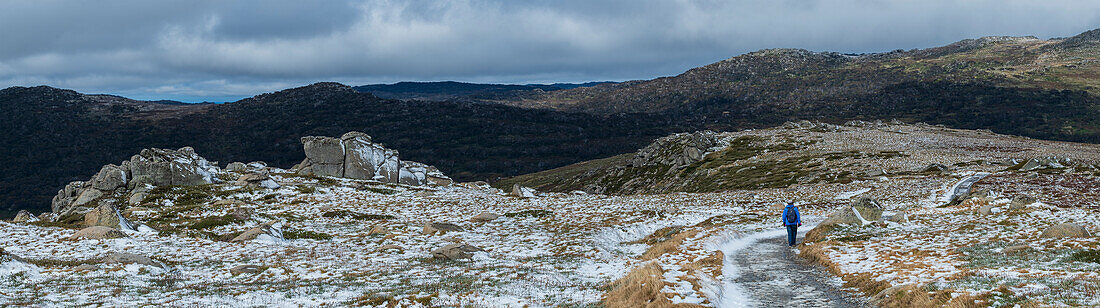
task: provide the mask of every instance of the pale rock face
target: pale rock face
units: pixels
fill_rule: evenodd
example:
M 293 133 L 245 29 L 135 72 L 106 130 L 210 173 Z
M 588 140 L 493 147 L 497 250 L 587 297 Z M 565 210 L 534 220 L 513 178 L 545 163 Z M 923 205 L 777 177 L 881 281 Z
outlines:
M 430 165 L 399 160 L 399 152 L 373 142 L 369 135 L 355 131 L 346 133 L 339 138 L 311 136 L 301 138 L 307 158 L 292 168 L 300 174 L 307 175 L 340 177 L 365 180 L 375 180 L 388 183 L 400 183 L 410 185 L 435 185 L 440 186 L 449 185 L 454 182 Z
M 84 182 L 80 181 L 75 181 L 68 184 L 58 192 L 58 194 L 52 199 L 52 212 L 56 213 L 60 212 L 70 205 L 80 194 L 84 186 Z
M 131 177 L 136 178 L 147 175 L 151 180 L 152 184 L 156 186 L 177 185 L 197 185 L 215 183 L 216 179 L 213 175 L 221 171 L 205 159 L 195 154 L 193 148 L 185 147 L 178 150 L 156 149 L 143 149 L 139 155 L 134 155 L 130 161 Z
M 398 152 L 384 148 L 380 145 L 370 142 L 371 138 L 363 133 L 355 132 L 349 132 L 340 138 L 346 153 L 344 163 L 344 177 L 358 179 L 375 179 L 380 181 L 394 183 L 398 178 Z
M 126 186 L 127 180 L 126 172 L 118 166 L 111 164 L 109 164 L 102 167 L 100 171 L 89 181 L 93 189 L 94 188 L 103 191 L 111 191 Z
M 71 207 L 78 207 L 83 206 L 103 196 L 104 194 L 103 192 L 93 188 L 87 188 L 82 192 L 76 200 L 71 203 Z
M 116 207 L 108 203 L 105 203 L 86 213 L 84 217 L 84 224 L 87 226 L 102 226 L 119 229 L 120 227 L 120 221 L 118 211 Z
M 321 176 L 343 177 L 343 166 L 345 158 L 344 148 L 339 139 L 328 137 L 309 136 L 301 138 L 306 156 L 309 163 L 310 173 L 314 175 Z
M 226 171 L 235 172 L 241 172 L 245 170 L 246 169 L 246 165 L 244 163 L 240 162 L 232 162 L 227 165 L 225 169 Z

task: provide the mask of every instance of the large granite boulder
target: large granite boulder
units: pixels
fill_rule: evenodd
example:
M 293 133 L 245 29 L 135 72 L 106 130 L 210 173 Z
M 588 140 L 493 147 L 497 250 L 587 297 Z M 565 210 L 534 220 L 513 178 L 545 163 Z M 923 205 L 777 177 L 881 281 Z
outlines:
M 345 153 L 344 164 L 344 177 L 356 179 L 373 179 L 394 184 L 400 180 L 400 162 L 398 158 L 399 153 L 394 150 L 387 149 L 380 145 L 372 142 L 370 136 L 360 132 L 348 132 L 340 138 Z
M 824 221 L 819 224 L 818 227 L 828 226 L 840 224 L 854 225 L 861 226 L 868 223 L 882 220 L 883 209 L 875 200 L 868 197 L 864 197 L 854 201 L 851 206 L 842 208 L 833 213 Z
M 1082 238 L 1091 237 L 1090 233 L 1087 229 L 1080 225 L 1072 223 L 1064 223 L 1049 227 L 1041 233 L 1040 238 Z
M 343 146 L 338 139 L 329 137 L 307 136 L 300 139 L 304 149 L 307 159 L 303 161 L 300 173 L 322 176 L 343 177 L 345 155 Z
M 158 186 L 177 185 L 188 186 L 214 183 L 218 180 L 215 176 L 220 170 L 205 159 L 195 154 L 193 148 L 185 147 L 177 150 L 161 149 L 144 149 L 137 155 L 132 156 L 129 162 L 131 178 L 145 176 L 149 177 L 153 185 Z
M 388 183 L 399 183 L 418 186 L 425 185 L 443 186 L 453 184 L 451 180 L 434 167 L 424 164 L 400 160 L 398 151 L 385 148 L 380 144 L 374 143 L 369 135 L 355 131 L 346 133 L 339 138 L 316 136 L 301 137 L 306 157 L 302 162 L 292 168 L 300 174 L 306 175 L 340 177 L 365 180 L 375 180 Z
M 13 218 L 13 222 L 18 223 L 27 222 L 31 222 L 40 221 L 37 217 L 33 215 L 29 212 L 25 210 L 20 210 L 16 215 L 14 219 Z
M 127 176 L 126 171 L 121 167 L 111 164 L 109 164 L 102 167 L 100 171 L 89 181 L 91 187 L 101 191 L 112 191 L 119 188 L 125 187 L 127 183 Z M 129 165 L 124 163 L 124 166 Z
M 133 228 L 132 224 L 121 215 L 117 207 L 109 203 L 104 203 L 84 214 L 84 226 L 103 226 L 118 229 L 132 230 Z

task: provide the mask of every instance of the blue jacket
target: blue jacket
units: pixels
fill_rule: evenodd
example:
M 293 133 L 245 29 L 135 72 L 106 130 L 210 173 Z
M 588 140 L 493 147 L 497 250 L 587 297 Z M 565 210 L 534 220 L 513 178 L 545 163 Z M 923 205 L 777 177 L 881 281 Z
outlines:
M 791 225 L 797 225 L 801 224 L 801 217 L 797 207 L 789 204 L 784 209 L 782 217 L 783 224 L 788 226 Z M 787 220 L 787 213 L 792 210 L 794 211 L 795 221 L 792 222 Z

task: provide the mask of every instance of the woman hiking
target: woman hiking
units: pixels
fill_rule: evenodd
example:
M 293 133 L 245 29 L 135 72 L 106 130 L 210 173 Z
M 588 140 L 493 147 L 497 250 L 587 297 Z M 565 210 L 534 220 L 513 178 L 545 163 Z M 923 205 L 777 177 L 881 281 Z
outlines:
M 787 227 L 788 241 L 788 245 L 793 247 L 796 243 L 797 229 L 801 224 L 800 215 L 797 206 L 792 202 L 788 202 L 784 209 L 782 217 L 783 225 Z

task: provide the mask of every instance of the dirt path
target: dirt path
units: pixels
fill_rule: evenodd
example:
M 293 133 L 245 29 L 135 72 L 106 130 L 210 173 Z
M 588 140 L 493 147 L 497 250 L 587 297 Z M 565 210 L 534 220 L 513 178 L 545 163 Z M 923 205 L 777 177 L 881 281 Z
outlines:
M 827 273 L 823 268 L 811 264 L 797 256 L 794 250 L 787 246 L 785 230 L 770 230 L 747 236 L 731 241 L 722 248 L 727 257 L 723 272 L 723 288 L 719 307 L 869 307 L 865 302 L 839 290 L 840 280 Z M 799 229 L 799 242 L 802 234 L 811 228 L 805 227 Z

